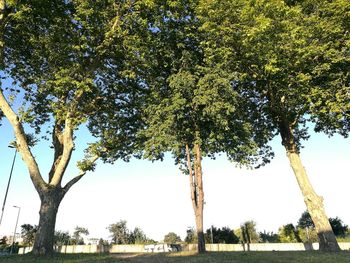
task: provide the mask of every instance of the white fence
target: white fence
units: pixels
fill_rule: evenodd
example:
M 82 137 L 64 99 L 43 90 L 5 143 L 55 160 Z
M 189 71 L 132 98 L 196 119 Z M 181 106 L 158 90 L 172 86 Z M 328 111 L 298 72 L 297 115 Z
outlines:
M 183 251 L 194 251 L 198 248 L 196 244 L 185 244 L 179 245 L 159 244 L 154 245 L 114 245 L 110 246 L 88 245 L 71 245 L 55 247 L 55 251 L 62 253 L 142 253 L 149 252 L 154 253 L 158 252 Z M 222 251 L 294 251 L 317 250 L 320 248 L 318 243 L 307 244 L 299 243 L 253 243 L 251 244 L 206 244 L 206 250 L 215 252 Z M 342 250 L 350 250 L 350 242 L 339 242 L 338 244 Z M 31 251 L 32 247 L 19 248 L 19 254 L 24 254 Z

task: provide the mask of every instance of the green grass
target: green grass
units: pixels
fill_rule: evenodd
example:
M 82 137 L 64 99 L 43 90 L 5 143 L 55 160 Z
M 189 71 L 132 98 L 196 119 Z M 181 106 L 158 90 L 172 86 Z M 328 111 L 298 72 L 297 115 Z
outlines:
M 193 252 L 164 253 L 158 254 L 80 254 L 56 254 L 50 257 L 39 257 L 31 255 L 0 256 L 0 262 L 9 263 L 83 263 L 92 263 L 96 262 L 107 263 L 135 262 L 142 263 L 153 263 L 164 262 L 175 263 L 179 262 L 190 263 L 223 263 L 227 262 L 238 263 L 289 263 L 287 262 L 296 263 L 307 263 L 312 262 L 319 263 L 337 263 L 350 262 L 350 252 L 332 253 L 324 253 L 316 251 L 309 251 L 305 252 L 210 252 L 199 255 Z

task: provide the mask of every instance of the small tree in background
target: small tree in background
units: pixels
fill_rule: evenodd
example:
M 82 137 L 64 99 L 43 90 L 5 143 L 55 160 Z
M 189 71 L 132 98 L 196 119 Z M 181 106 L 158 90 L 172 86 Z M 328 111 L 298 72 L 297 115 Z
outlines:
M 264 231 L 265 232 L 260 232 L 259 235 L 260 238 L 259 238 L 262 243 L 277 243 L 279 240 L 278 234 L 272 232 L 268 232 Z
M 188 227 L 186 231 L 186 236 L 184 241 L 189 244 L 192 244 L 197 243 L 197 237 L 195 229 L 192 227 Z
M 242 224 L 240 230 L 241 230 L 240 235 L 239 237 L 241 242 L 249 244 L 252 243 L 258 243 L 259 241 L 259 235 L 256 229 L 256 222 L 255 222 L 251 220 L 249 221 L 247 221 Z
M 130 233 L 129 242 L 133 244 L 144 244 L 148 242 L 148 239 L 146 235 L 141 228 L 137 227 L 135 227 L 135 229 Z
M 119 222 L 109 225 L 107 228 L 111 234 L 112 242 L 114 244 L 139 244 L 156 243 L 155 241 L 148 238 L 141 228 L 137 227 L 133 230 L 128 229 L 126 220 L 120 220 Z
M 278 232 L 279 240 L 282 243 L 293 243 L 300 242 L 302 241 L 298 233 L 298 231 L 296 227 L 292 224 L 290 223 L 279 228 Z
M 27 246 L 31 246 L 34 242 L 36 233 L 37 231 L 37 227 L 36 225 L 32 226 L 31 224 L 25 224 L 21 225 L 21 233 L 23 240 L 23 245 Z
M 180 236 L 173 232 L 170 232 L 164 236 L 164 243 L 165 243 L 175 244 L 183 241 L 181 239 Z
M 314 224 L 308 211 L 304 211 L 298 221 L 297 226 L 297 227 L 304 228 L 314 228 Z
M 66 232 L 58 230 L 59 231 L 55 231 L 54 238 L 54 245 L 61 246 L 66 245 L 70 245 L 72 241 L 72 239 L 68 232 L 66 230 Z
M 335 218 L 329 218 L 330 223 L 332 227 L 334 234 L 338 237 L 345 238 L 348 234 L 348 225 L 345 225 L 341 219 L 337 217 Z
M 218 244 L 216 243 L 229 244 L 237 244 L 239 241 L 239 237 L 236 236 L 233 230 L 228 227 L 217 228 L 213 226 L 210 227 L 212 228 L 207 228 L 205 236 L 207 244 L 208 243 L 213 243 Z
M 76 226 L 73 235 L 72 240 L 72 244 L 77 245 L 84 245 L 85 243 L 83 238 L 82 235 L 86 235 L 85 236 L 89 235 L 89 232 L 87 228 Z
M 130 242 L 130 233 L 127 227 L 127 221 L 125 220 L 120 220 L 119 222 L 109 225 L 107 229 L 108 229 L 111 234 L 112 242 L 114 244 L 129 244 Z
M 8 240 L 7 236 L 3 236 L 0 240 L 0 246 L 6 246 L 8 241 Z

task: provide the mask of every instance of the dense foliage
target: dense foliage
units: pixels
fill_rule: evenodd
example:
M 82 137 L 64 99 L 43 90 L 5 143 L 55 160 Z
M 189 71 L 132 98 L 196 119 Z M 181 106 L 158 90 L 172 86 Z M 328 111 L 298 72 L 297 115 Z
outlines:
M 323 250 L 339 251 L 334 234 L 344 237 L 347 227 L 337 218 L 328 220 L 323 207 L 323 200 L 313 189 L 299 156 L 304 140 L 308 140 L 310 123 L 314 123 L 315 130 L 332 135 L 336 132 L 348 137 L 350 114 L 350 6 L 347 0 L 294 1 L 288 0 L 166 0 L 128 1 L 98 0 L 12 1 L 0 0 L 0 119 L 6 117 L 14 130 L 17 148 L 27 166 L 32 181 L 41 199 L 40 221 L 36 230 L 24 225 L 26 241 L 29 245 L 35 235 L 34 254 L 52 253 L 56 216 L 60 203 L 69 189 L 89 171 L 93 171 L 97 160 L 112 162 L 121 159 L 128 161 L 132 156 L 154 160 L 163 159 L 165 153 L 171 152 L 180 169 L 190 177 L 191 195 L 196 221 L 197 240 L 200 252 L 205 251 L 203 222 L 204 192 L 202 177 L 202 158 L 207 157 L 214 158 L 218 154 L 224 154 L 236 164 L 256 168 L 269 162 L 274 155 L 268 143 L 275 135 L 280 135 L 312 220 L 301 219 L 297 228 L 290 224 L 280 228 L 280 234 L 286 240 L 310 240 L 309 232 L 298 231 L 314 226 Z M 83 159 L 77 163 L 80 173 L 63 186 L 62 181 L 75 147 L 75 132 L 84 125 L 94 138 L 89 143 Z M 45 139 L 50 141 L 54 159 L 46 180 L 32 152 L 33 140 Z M 140 229 L 127 230 L 125 220 L 109 226 L 115 244 L 144 243 L 148 240 Z M 250 243 L 259 238 L 253 222 L 247 222 L 240 228 L 241 242 Z M 230 239 L 219 235 L 234 234 L 227 229 L 212 229 L 219 241 Z M 186 241 L 195 239 L 188 230 Z M 81 241 L 77 233 L 76 244 Z

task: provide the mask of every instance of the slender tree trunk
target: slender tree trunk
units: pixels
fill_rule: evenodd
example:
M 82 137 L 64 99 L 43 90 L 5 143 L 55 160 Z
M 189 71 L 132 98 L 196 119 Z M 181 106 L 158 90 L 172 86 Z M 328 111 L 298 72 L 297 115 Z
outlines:
M 319 241 L 319 250 L 323 251 L 332 252 L 336 252 L 341 250 L 336 240 L 336 238 L 330 224 L 323 205 L 323 198 L 317 195 L 312 186 L 308 178 L 305 168 L 304 168 L 300 158 L 298 148 L 295 142 L 291 127 L 285 123 L 280 124 L 280 130 L 282 139 L 282 143 L 285 147 L 288 159 L 296 177 L 298 184 L 303 195 L 305 204 L 313 222 L 318 235 Z
M 192 203 L 195 215 L 196 229 L 197 233 L 198 245 L 198 253 L 204 253 L 206 250 L 205 245 L 205 241 L 203 229 L 203 218 L 204 198 L 203 181 L 202 179 L 201 152 L 199 144 L 195 144 L 194 149 L 194 171 L 193 173 L 190 151 L 188 145 L 186 145 L 187 160 L 187 164 L 189 171 L 189 175 L 191 191 L 191 195 Z
M 336 240 L 336 238 L 330 224 L 323 205 L 323 198 L 317 195 L 312 186 L 308 178 L 305 170 L 300 159 L 299 154 L 295 153 L 287 152 L 287 155 L 299 185 L 304 197 L 304 201 L 307 207 L 309 213 L 315 226 L 319 240 L 319 250 L 324 251 L 333 252 L 340 251 L 340 248 Z
M 40 193 L 41 204 L 39 213 L 40 215 L 38 230 L 36 234 L 33 250 L 34 255 L 45 255 L 53 253 L 55 225 L 56 223 L 56 218 L 59 206 L 61 201 L 63 197 L 63 193 L 60 188 L 56 187 L 50 190 Z

